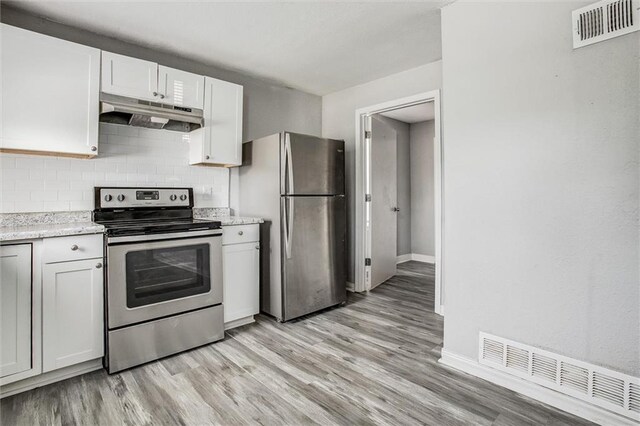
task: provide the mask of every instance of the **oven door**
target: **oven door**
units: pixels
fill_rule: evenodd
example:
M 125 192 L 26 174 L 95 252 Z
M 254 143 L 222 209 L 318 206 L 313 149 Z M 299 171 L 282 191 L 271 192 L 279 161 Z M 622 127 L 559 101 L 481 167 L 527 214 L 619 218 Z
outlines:
M 215 230 L 159 235 L 109 238 L 107 242 L 107 298 L 108 324 L 110 329 L 142 322 L 222 303 L 222 265 L 221 230 Z

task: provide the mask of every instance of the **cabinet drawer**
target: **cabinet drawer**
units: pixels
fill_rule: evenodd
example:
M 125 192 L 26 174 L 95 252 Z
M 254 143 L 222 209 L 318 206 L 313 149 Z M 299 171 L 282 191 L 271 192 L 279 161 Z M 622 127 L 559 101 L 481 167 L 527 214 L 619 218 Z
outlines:
M 92 235 L 80 235 L 63 237 L 45 238 L 44 243 L 43 263 L 49 263 L 103 257 L 103 238 L 102 234 L 96 234 Z
M 223 226 L 223 238 L 222 243 L 223 245 L 253 242 L 259 242 L 259 224 L 250 224 L 248 225 L 233 225 Z

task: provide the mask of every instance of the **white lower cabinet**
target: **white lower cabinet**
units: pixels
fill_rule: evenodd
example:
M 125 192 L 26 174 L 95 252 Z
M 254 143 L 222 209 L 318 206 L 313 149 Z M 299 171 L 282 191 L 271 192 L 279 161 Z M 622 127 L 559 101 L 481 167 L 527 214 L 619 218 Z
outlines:
M 104 297 L 103 238 L 101 234 L 39 239 L 0 245 L 0 398 L 11 395 L 101 368 L 104 351 L 104 328 L 103 301 Z
M 104 353 L 103 332 L 103 280 L 102 257 L 83 260 L 47 264 L 43 265 L 43 372 L 46 372 L 102 357 Z
M 225 328 L 231 328 L 252 321 L 254 315 L 259 314 L 259 281 L 260 249 L 258 223 L 249 225 L 232 225 L 223 227 L 224 234 L 223 241 L 223 276 L 224 294 L 223 299 Z
M 0 377 L 5 377 L 29 370 L 32 366 L 32 350 L 31 346 L 32 324 L 31 311 L 32 302 L 31 298 L 32 288 L 31 259 L 32 259 L 31 244 L 19 244 L 17 245 L 0 246 L 0 333 L 1 338 L 0 347 Z

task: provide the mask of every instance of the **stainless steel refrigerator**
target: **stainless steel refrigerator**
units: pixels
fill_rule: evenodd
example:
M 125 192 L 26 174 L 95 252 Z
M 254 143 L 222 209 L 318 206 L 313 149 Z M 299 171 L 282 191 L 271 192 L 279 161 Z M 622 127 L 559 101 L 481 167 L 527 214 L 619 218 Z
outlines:
M 244 216 L 259 216 L 266 220 L 261 229 L 261 311 L 271 315 L 280 321 L 287 321 L 346 301 L 346 218 L 344 141 L 321 138 L 288 132 L 284 132 L 243 144 L 243 165 L 239 170 L 240 208 Z

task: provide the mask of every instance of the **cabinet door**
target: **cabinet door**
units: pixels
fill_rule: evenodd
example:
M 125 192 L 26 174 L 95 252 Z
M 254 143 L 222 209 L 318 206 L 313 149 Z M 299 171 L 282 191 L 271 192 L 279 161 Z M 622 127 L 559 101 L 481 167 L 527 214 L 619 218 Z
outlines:
M 158 93 L 158 66 L 156 63 L 103 51 L 102 54 L 102 80 L 101 91 L 107 93 L 124 96 L 137 99 L 161 102 Z
M 43 372 L 49 371 L 86 361 L 102 357 L 104 353 L 103 346 L 103 274 L 101 258 L 48 264 L 43 266 Z
M 99 50 L 6 25 L 1 23 L 1 44 L 2 116 L 0 122 L 0 149 L 7 151 L 23 151 L 58 153 L 70 155 L 92 156 L 97 154 L 98 141 L 100 58 Z
M 158 69 L 159 79 L 158 89 L 159 95 L 162 99 L 161 102 L 165 104 L 170 105 L 195 108 L 199 109 L 203 109 L 204 85 L 204 76 L 199 75 L 159 65 Z
M 31 244 L 18 245 L 0 246 L 0 338 L 0 377 L 3 377 L 31 369 L 31 291 L 32 287 Z
M 259 270 L 260 246 L 258 242 L 223 246 L 223 293 L 224 319 L 225 323 L 258 314 L 259 310 Z
M 204 112 L 204 124 L 203 163 L 213 164 L 225 166 L 238 166 L 242 164 L 242 121 L 243 99 L 243 87 L 232 83 L 206 77 L 205 81 Z

